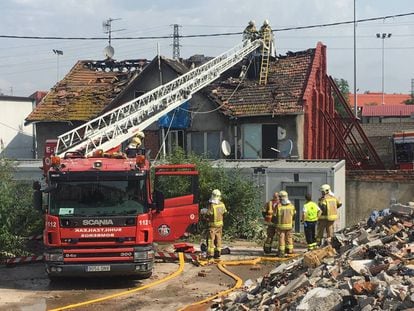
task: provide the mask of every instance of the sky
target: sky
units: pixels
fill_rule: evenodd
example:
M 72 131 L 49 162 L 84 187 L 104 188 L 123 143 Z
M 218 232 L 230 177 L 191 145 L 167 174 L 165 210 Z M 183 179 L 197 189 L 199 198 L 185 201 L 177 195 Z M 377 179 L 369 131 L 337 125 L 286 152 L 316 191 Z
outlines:
M 208 0 L 146 0 L 1 0 L 0 36 L 107 37 L 101 24 L 110 18 L 115 19 L 112 23 L 112 45 L 115 50 L 114 60 L 145 58 L 151 60 L 157 55 L 157 45 L 162 56 L 172 57 L 172 39 L 116 40 L 122 37 L 168 36 L 173 34 L 173 24 L 179 24 L 180 35 L 217 34 L 243 31 L 249 20 L 254 20 L 259 27 L 266 18 L 274 29 L 349 21 L 354 20 L 354 0 Z M 38 90 L 47 91 L 71 69 L 78 60 L 104 60 L 103 50 L 108 44 L 108 40 L 49 40 L 0 38 L 0 93 L 5 95 L 28 96 Z M 357 23 L 356 35 L 356 87 L 358 93 L 371 92 L 381 92 L 384 76 L 384 92 L 389 93 L 411 93 L 414 83 L 414 15 Z M 354 24 L 336 26 L 275 32 L 276 53 L 282 55 L 289 51 L 299 51 L 316 47 L 318 40 L 327 46 L 328 75 L 348 81 L 351 93 L 354 89 Z M 240 35 L 180 39 L 180 57 L 187 58 L 197 53 L 215 57 L 241 42 Z M 414 0 L 355 0 L 356 20 L 414 12 Z M 377 33 L 391 33 L 391 37 L 383 40 L 376 37 Z M 63 55 L 55 55 L 53 49 L 62 51 Z

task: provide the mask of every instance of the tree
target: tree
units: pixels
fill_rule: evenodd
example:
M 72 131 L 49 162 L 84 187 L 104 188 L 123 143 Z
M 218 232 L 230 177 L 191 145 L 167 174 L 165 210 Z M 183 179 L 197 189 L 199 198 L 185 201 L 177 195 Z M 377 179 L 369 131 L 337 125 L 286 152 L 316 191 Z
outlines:
M 349 85 L 347 81 L 348 80 L 342 79 L 334 78 L 334 81 L 345 100 L 348 105 L 350 105 L 349 94 L 350 90 L 349 89 Z M 335 109 L 339 114 L 343 116 L 344 112 L 344 109 L 342 104 L 341 103 L 337 94 L 334 94 L 334 101 Z
M 15 168 L 13 162 L 1 158 L 0 163 L 0 249 L 0 253 L 4 255 L 11 256 L 26 255 L 25 246 L 25 237 L 31 234 L 40 232 L 42 225 L 42 217 L 39 212 L 33 209 L 32 204 L 32 190 L 29 184 L 18 182 L 13 179 L 13 173 Z
M 176 148 L 174 152 L 166 158 L 168 163 L 175 164 L 181 164 L 188 163 L 195 164 L 199 174 L 200 202 L 201 207 L 206 207 L 213 189 L 218 189 L 221 191 L 223 200 L 229 212 L 225 217 L 224 226 L 224 234 L 232 238 L 254 238 L 258 233 L 258 223 L 260 218 L 261 198 L 261 193 L 251 180 L 244 176 L 239 169 L 227 170 L 222 167 L 213 167 L 211 163 L 206 159 L 197 155 L 193 154 L 186 155 L 184 151 L 180 148 Z M 180 186 L 176 183 L 170 187 L 174 187 L 174 193 L 180 192 L 175 188 Z M 205 227 L 206 223 L 200 222 L 201 228 Z

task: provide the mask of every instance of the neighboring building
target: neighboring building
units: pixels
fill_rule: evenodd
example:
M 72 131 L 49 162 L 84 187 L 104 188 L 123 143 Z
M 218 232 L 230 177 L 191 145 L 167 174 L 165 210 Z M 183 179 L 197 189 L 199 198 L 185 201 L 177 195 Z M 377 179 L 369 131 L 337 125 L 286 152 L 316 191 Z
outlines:
M 13 159 L 29 159 L 34 157 L 34 134 L 32 125 L 24 125 L 25 117 L 32 111 L 35 104 L 35 99 L 31 97 L 8 96 L 0 95 L 0 102 L 1 111 L 0 120 L 0 157 L 3 157 Z
M 362 94 L 357 94 L 357 103 L 358 107 L 373 106 L 378 105 L 382 105 L 383 93 L 369 92 Z M 406 101 L 412 99 L 410 94 L 384 94 L 384 105 L 388 106 L 389 105 L 404 105 Z M 354 107 L 354 94 L 349 93 L 349 98 L 351 107 Z
M 414 105 L 406 105 L 378 105 L 366 106 L 362 107 L 361 116 L 362 123 L 391 123 L 408 122 L 412 122 L 414 117 Z

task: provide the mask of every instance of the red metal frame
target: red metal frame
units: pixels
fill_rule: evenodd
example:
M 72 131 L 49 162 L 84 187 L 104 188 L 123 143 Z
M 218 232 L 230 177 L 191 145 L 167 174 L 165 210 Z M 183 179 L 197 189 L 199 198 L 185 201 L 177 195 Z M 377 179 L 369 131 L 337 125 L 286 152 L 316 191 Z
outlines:
M 333 114 L 321 109 L 320 111 L 329 129 L 333 135 L 335 141 L 334 143 L 335 147 L 330 150 L 329 158 L 344 158 L 346 161 L 346 165 L 347 169 L 359 170 L 370 169 L 384 169 L 384 166 L 376 151 L 365 134 L 359 122 L 359 120 L 352 111 L 331 76 L 327 77 L 331 91 L 336 94 L 340 105 L 343 109 L 344 115 L 339 114 L 336 110 Z

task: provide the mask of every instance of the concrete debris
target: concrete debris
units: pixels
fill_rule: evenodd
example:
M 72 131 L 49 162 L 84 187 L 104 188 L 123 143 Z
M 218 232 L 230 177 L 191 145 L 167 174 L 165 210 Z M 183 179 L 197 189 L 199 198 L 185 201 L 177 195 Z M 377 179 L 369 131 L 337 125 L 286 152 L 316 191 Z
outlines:
M 394 203 L 388 209 L 374 213 L 366 220 L 358 224 L 335 233 L 330 245 L 305 253 L 302 258 L 280 263 L 268 274 L 256 280 L 247 280 L 241 290 L 232 294 L 225 299 L 225 303 L 214 304 L 210 310 L 321 310 L 402 310 L 414 308 L 414 202 L 405 205 Z

